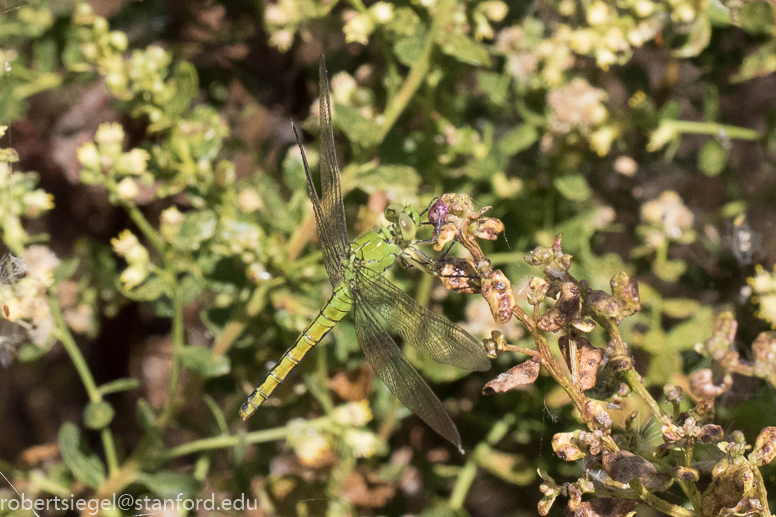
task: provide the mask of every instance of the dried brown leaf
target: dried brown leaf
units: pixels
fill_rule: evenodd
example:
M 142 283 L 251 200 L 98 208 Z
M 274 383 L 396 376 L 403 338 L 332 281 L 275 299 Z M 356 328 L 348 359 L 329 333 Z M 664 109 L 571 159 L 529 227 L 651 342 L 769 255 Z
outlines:
M 534 382 L 538 377 L 542 360 L 535 358 L 531 358 L 526 361 L 510 369 L 485 385 L 482 391 L 483 395 L 490 395 L 509 391 L 519 386 L 530 384 Z

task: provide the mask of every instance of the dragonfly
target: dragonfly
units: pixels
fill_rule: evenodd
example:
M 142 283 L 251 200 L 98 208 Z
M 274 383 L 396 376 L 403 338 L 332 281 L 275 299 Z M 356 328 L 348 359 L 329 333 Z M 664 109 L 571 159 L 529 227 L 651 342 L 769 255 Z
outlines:
M 357 339 L 366 359 L 380 379 L 398 399 L 440 435 L 464 452 L 459 432 L 441 402 L 406 358 L 392 337 L 391 332 L 401 337 L 403 341 L 438 362 L 473 371 L 485 371 L 491 367 L 485 347 L 459 326 L 420 305 L 385 277 L 385 271 L 398 261 L 406 267 L 418 267 L 433 272 L 433 260 L 418 250 L 416 237 L 421 217 L 415 208 L 393 203 L 385 210 L 386 219 L 392 224 L 364 234 L 351 242 L 348 235 L 333 134 L 330 95 L 324 59 L 322 55 L 319 62 L 320 156 L 321 193 L 319 197 L 296 127 L 292 124 L 302 158 L 326 271 L 334 290 L 326 304 L 241 407 L 240 413 L 243 420 L 251 416 L 313 348 L 350 312 L 354 312 Z

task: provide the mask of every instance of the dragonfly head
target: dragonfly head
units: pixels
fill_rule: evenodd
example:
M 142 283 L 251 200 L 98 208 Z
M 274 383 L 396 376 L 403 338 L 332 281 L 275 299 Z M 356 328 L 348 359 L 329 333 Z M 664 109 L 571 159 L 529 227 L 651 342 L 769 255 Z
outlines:
M 391 203 L 385 210 L 384 214 L 387 220 L 395 225 L 402 240 L 409 242 L 414 241 L 420 222 L 420 216 L 418 212 L 414 207 L 408 206 L 404 206 L 398 203 Z

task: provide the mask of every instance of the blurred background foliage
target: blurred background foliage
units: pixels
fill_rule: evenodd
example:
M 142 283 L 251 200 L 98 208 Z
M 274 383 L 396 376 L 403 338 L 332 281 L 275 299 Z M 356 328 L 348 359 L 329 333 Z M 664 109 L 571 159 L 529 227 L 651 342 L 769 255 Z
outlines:
M 773 2 L 728 0 L 540 0 L 533 2 L 422 0 L 388 2 L 285 0 L 163 2 L 4 0 L 0 4 L 0 124 L 9 126 L 1 142 L 0 229 L 9 254 L 0 271 L 5 317 L 0 338 L 0 470 L 27 496 L 75 495 L 87 499 L 118 493 L 256 498 L 256 515 L 534 515 L 540 496 L 537 466 L 559 479 L 580 476 L 580 465 L 559 462 L 548 443 L 555 432 L 579 428 L 567 396 L 546 377 L 522 391 L 482 398 L 482 385 L 517 362 L 511 353 L 500 356 L 490 373 L 472 375 L 411 356 L 454 416 L 469 454 L 463 458 L 391 396 L 366 367 L 347 319 L 246 427 L 236 414 L 246 395 L 313 317 L 331 292 L 322 263 L 290 119 L 317 136 L 317 60 L 325 53 L 331 82 L 336 140 L 351 237 L 384 222 L 381 214 L 388 201 L 423 207 L 444 192 L 466 193 L 507 226 L 503 236 L 484 250 L 520 294 L 520 279 L 539 272 L 522 261 L 525 253 L 562 232 L 574 275 L 602 290 L 620 270 L 639 280 L 643 308 L 620 327 L 648 387 L 686 386 L 689 372 L 708 361 L 694 346 L 710 337 L 716 313 L 732 310 L 739 324 L 736 345 L 745 358 L 755 337 L 776 321 L 776 174 L 776 29 Z M 532 344 L 516 322 L 496 327 L 483 300 L 447 293 L 431 276 L 393 270 L 391 279 L 413 296 L 465 326 L 478 340 L 499 327 L 512 344 Z M 763 426 L 776 423 L 776 394 L 765 382 L 741 378 L 719 401 L 719 424 L 742 430 L 751 442 Z M 644 407 L 637 423 L 645 441 L 659 440 L 659 429 Z M 596 330 L 590 341 L 605 348 L 607 334 Z M 317 163 L 317 143 L 311 141 L 307 156 Z M 10 487 L 0 487 L 1 497 L 14 497 Z

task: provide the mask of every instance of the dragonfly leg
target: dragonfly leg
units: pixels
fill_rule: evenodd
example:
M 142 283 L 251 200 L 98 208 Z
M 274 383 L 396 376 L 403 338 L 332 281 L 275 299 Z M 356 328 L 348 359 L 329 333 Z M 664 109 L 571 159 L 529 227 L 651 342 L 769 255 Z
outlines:
M 436 264 L 435 260 L 425 254 L 414 246 L 415 242 L 412 246 L 406 248 L 400 256 L 401 261 L 403 266 L 408 268 L 413 267 L 424 271 L 431 274 L 436 275 Z
M 436 260 L 440 261 L 445 259 L 447 255 L 451 250 L 457 241 L 453 239 L 449 244 L 446 249 L 442 252 L 441 256 Z

